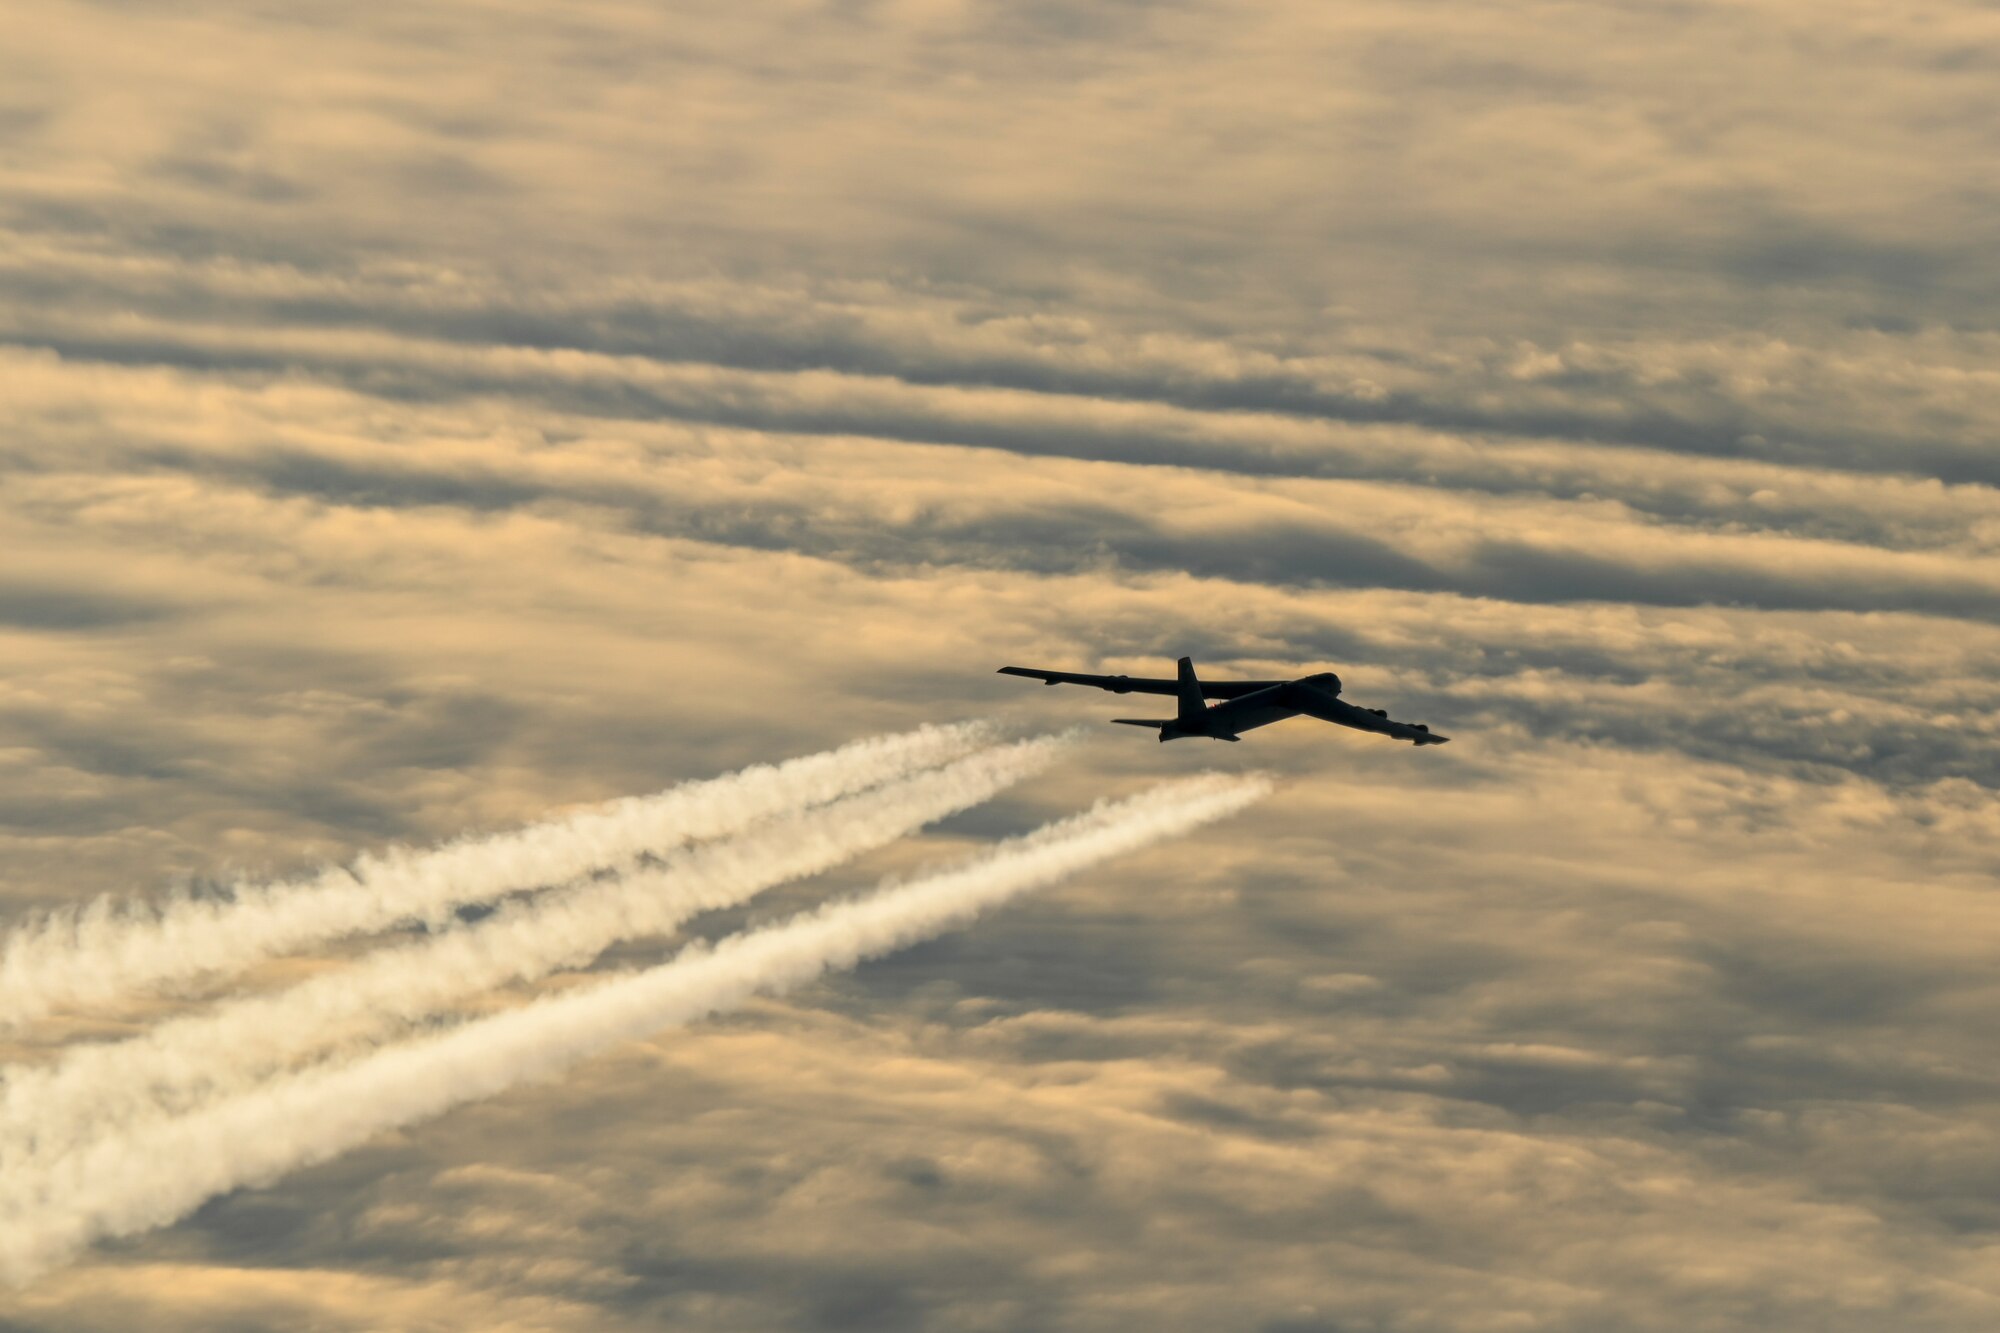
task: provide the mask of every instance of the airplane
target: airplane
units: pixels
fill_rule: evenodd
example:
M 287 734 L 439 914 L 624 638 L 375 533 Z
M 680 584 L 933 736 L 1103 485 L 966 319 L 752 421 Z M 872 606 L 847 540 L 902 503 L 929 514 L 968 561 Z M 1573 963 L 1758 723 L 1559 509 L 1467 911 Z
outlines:
M 1340 725 L 1410 741 L 1417 746 L 1447 743 L 1450 738 L 1431 732 L 1427 725 L 1391 721 L 1384 710 L 1357 707 L 1340 699 L 1341 681 L 1333 672 L 1323 672 L 1288 681 L 1201 681 L 1189 657 L 1179 658 L 1177 679 L 1136 678 L 1122 675 L 1095 675 L 1007 666 L 997 672 L 1041 680 L 1045 685 L 1080 684 L 1118 693 L 1175 695 L 1178 705 L 1176 717 L 1162 720 L 1118 718 L 1115 723 L 1157 729 L 1160 742 L 1194 736 L 1236 742 L 1241 732 L 1303 714 Z M 1209 698 L 1224 701 L 1210 706 Z

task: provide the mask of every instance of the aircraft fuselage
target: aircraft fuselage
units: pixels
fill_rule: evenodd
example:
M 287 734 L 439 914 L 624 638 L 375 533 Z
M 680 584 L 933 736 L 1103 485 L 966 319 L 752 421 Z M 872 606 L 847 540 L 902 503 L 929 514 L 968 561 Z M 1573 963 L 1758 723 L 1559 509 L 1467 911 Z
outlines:
M 1162 741 L 1191 736 L 1198 736 L 1234 741 L 1243 732 L 1277 722 L 1298 714 L 1302 709 L 1290 692 L 1298 688 L 1291 684 L 1280 684 L 1231 700 L 1210 706 L 1195 718 L 1182 717 L 1165 725 L 1159 734 Z

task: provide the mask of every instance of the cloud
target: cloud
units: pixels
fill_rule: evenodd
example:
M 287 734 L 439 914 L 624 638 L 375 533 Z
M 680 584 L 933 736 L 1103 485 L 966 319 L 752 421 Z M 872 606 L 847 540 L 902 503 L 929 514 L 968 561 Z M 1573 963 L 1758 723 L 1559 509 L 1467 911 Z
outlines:
M 980 856 L 769 927 L 688 949 L 664 966 L 591 984 L 450 1031 L 238 1087 L 228 1073 L 218 1080 L 225 1095 L 170 1119 L 136 1115 L 77 1145 L 61 1144 L 42 1161 L 33 1155 L 47 1137 L 28 1118 L 23 1160 L 12 1165 L 4 1240 L 8 1278 L 19 1286 L 72 1261 L 90 1242 L 175 1222 L 208 1198 L 336 1156 L 381 1133 L 527 1081 L 553 1075 L 624 1039 L 732 1009 L 757 993 L 782 992 L 963 923 L 1030 890 L 1051 886 L 1101 862 L 1195 830 L 1253 804 L 1272 791 L 1268 778 L 1210 774 L 1156 787 L 997 844 Z M 525 973 L 537 943 L 513 929 L 504 911 L 474 931 L 484 938 L 460 957 L 436 964 L 441 973 L 488 971 L 483 948 L 493 943 Z M 598 930 L 601 908 L 586 891 L 570 913 L 559 907 L 540 926 L 558 936 L 577 929 L 607 945 L 613 932 Z M 392 974 L 429 971 L 428 950 L 392 958 Z M 232 1060 L 226 1044 L 194 1058 Z M 623 906 L 619 917 L 648 916 L 642 903 Z M 1017 774 L 1008 771 L 975 795 L 977 800 Z M 950 789 L 963 780 L 948 768 L 938 784 Z M 1022 746 L 1023 756 L 1050 749 L 1046 740 Z M 390 986 L 375 998 L 397 1008 Z
M 1420 753 L 1293 723 L 1232 749 L 1290 779 L 1270 812 L 733 1020 L 656 1041 L 203 1212 L 0 1307 L 26 1327 L 185 1326 L 814 1327 L 1425 1329 L 1983 1328 L 1991 1324 L 1987 903 L 1993 870 L 1996 495 L 1992 229 L 1989 23 L 1974 7 L 1752 4 L 1619 7 L 1118 5 L 1076 14 L 982 3 L 686 8 L 247 7 L 219 0 L 169 12 L 40 4 L 1 55 L 0 438 L 0 896 L 6 911 L 292 872 L 405 840 L 441 840 L 934 718 L 1102 719 L 1108 701 L 991 676 L 1006 660 L 1150 672 L 1188 651 L 1217 676 L 1334 667 L 1353 698 L 1444 727 L 1455 744 Z M 786 910 L 1182 768 L 1189 750 L 1106 735 L 1004 805 L 774 898 Z M 168 997 L 15 1035 L 10 1060 L 196 1009 L 201 997 Z M 251 989 L 340 965 L 323 955 L 272 964 Z
M 546 1330 L 590 1327 L 596 1311 L 560 1297 L 497 1299 L 472 1284 L 443 1279 L 418 1284 L 387 1276 L 338 1271 L 284 1272 L 251 1267 L 231 1269 L 193 1264 L 157 1263 L 109 1269 L 82 1281 L 54 1283 L 19 1312 L 36 1327 L 57 1330 L 112 1330 L 139 1319 L 161 1329 L 277 1330 L 305 1319 L 328 1328 L 363 1330 L 390 1320 L 408 1328 L 436 1326 L 469 1316 L 496 1330 Z

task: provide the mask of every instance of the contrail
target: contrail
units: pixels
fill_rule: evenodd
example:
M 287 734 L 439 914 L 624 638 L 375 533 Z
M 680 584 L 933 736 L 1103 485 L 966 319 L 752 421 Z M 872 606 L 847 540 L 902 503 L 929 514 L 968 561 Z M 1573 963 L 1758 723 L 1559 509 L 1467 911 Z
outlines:
M 1073 739 L 1063 734 L 1003 745 L 827 804 L 773 817 L 731 838 L 688 848 L 621 878 L 587 882 L 504 908 L 474 926 L 371 954 L 356 964 L 311 979 L 279 993 L 233 1000 L 211 1011 L 169 1021 L 130 1041 L 73 1046 L 49 1066 L 9 1070 L 0 1081 L 0 1177 L 56 1157 L 85 1141 L 240 1092 L 301 1056 L 371 1037 L 403 1021 L 438 1012 L 456 1000 L 507 982 L 536 979 L 560 968 L 585 965 L 618 940 L 669 933 L 699 911 L 737 904 L 776 884 L 822 871 L 952 813 L 972 807 L 1049 765 Z
M 968 863 L 853 901 L 827 905 L 777 926 L 688 949 L 672 963 L 471 1023 L 438 1037 L 410 1041 L 350 1064 L 293 1075 L 205 1110 L 98 1143 L 43 1170 L 9 1174 L 0 1211 L 0 1273 L 18 1283 L 65 1261 L 93 1240 L 169 1223 L 220 1191 L 258 1183 L 336 1155 L 384 1130 L 423 1119 L 530 1079 L 549 1077 L 615 1044 L 727 1008 L 760 991 L 780 992 L 825 973 L 924 939 L 1016 894 L 1043 886 L 1102 860 L 1236 812 L 1269 792 L 1265 778 L 1207 776 L 1159 788 L 1003 843 Z
M 761 765 L 496 835 L 462 839 L 431 849 L 394 848 L 302 879 L 242 889 L 229 901 L 179 899 L 158 905 L 97 902 L 77 913 L 61 914 L 14 930 L 0 949 L 0 1025 L 27 1022 L 66 1004 L 100 1002 L 203 974 L 237 971 L 275 955 L 340 937 L 380 930 L 413 917 L 436 919 L 455 907 L 573 878 L 595 869 L 630 865 L 639 855 L 730 833 L 786 809 L 821 802 L 961 756 L 992 740 L 991 724 L 974 721 L 876 738 L 775 765 Z

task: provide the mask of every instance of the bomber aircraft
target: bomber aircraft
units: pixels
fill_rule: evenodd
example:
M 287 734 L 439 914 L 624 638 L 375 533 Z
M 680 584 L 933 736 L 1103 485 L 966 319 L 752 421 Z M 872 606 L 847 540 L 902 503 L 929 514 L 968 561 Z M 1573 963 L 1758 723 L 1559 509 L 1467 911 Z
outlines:
M 1189 657 L 1179 658 L 1177 679 L 1138 678 L 1121 675 L 1095 675 L 1007 666 L 998 672 L 1037 679 L 1047 685 L 1080 684 L 1120 694 L 1138 693 L 1176 696 L 1178 713 L 1171 719 L 1112 719 L 1116 723 L 1157 729 L 1160 742 L 1195 736 L 1235 742 L 1242 732 L 1302 714 L 1341 725 L 1409 741 L 1418 746 L 1445 743 L 1450 738 L 1432 733 L 1425 724 L 1391 721 L 1383 710 L 1358 707 L 1340 699 L 1341 682 L 1333 672 L 1323 672 L 1288 681 L 1201 681 Z M 1224 701 L 1210 706 L 1209 699 Z

